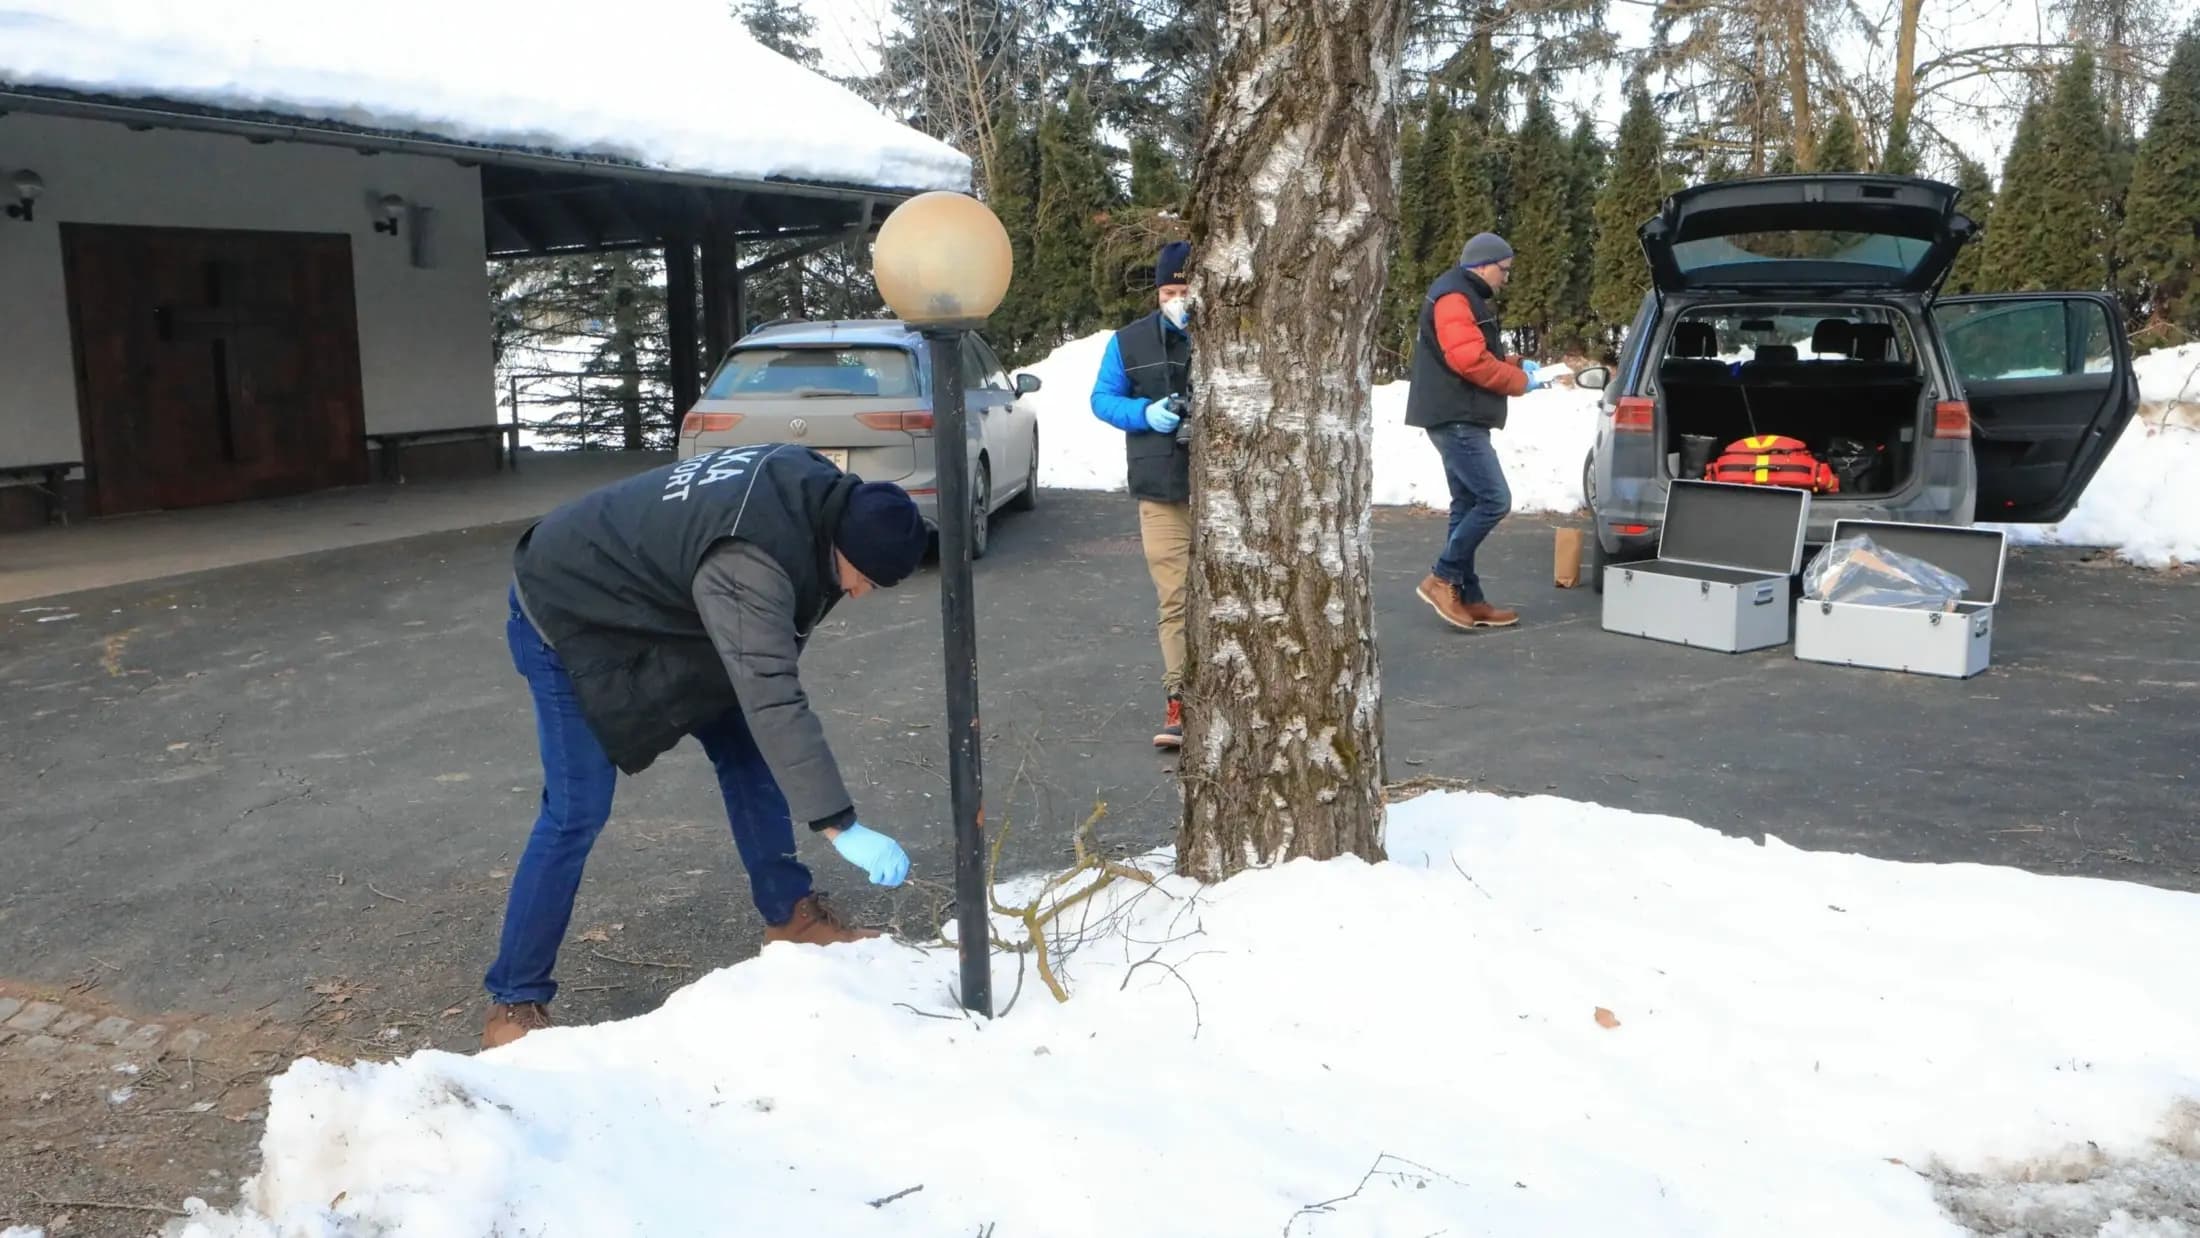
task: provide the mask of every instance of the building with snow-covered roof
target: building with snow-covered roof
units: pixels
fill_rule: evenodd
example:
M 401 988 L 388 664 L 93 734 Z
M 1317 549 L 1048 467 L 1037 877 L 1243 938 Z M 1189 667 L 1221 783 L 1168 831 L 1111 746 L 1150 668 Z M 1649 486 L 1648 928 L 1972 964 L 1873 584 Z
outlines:
M 670 315 L 675 401 L 692 400 L 703 369 L 737 334 L 743 275 L 873 229 L 897 201 L 925 189 L 969 187 L 967 157 L 884 116 L 854 93 L 758 45 L 711 0 L 638 0 L 612 9 L 575 0 L 395 0 L 343 7 L 312 0 L 0 0 L 0 266 L 11 313 L 0 338 L 0 527 L 291 493 L 403 474 L 496 468 L 504 440 L 493 387 L 487 259 L 662 246 L 672 304 L 705 309 Z

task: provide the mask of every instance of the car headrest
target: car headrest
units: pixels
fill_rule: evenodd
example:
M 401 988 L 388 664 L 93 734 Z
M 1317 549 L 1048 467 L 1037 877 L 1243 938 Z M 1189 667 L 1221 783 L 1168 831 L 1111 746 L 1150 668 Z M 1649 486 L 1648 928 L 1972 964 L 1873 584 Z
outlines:
M 1853 357 L 1857 335 L 1857 324 L 1845 319 L 1825 319 L 1819 321 L 1814 328 L 1811 341 L 1812 352 L 1820 355 L 1835 354 Z
M 1861 323 L 1855 325 L 1853 345 L 1851 355 L 1858 360 L 1873 361 L 1883 361 L 1891 359 L 1895 336 L 1894 325 L 1886 323 Z
M 1670 355 L 1682 357 L 1715 357 L 1717 353 L 1716 331 L 1709 323 L 1685 321 L 1675 325 L 1670 351 Z
M 1761 344 L 1754 349 L 1753 360 L 1758 363 L 1791 363 L 1799 361 L 1799 349 L 1793 344 Z

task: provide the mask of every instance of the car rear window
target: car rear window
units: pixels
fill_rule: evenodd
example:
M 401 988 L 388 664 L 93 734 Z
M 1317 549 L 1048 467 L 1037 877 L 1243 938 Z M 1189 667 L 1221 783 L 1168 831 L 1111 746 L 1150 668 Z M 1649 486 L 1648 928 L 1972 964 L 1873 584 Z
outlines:
M 749 347 L 735 350 L 713 377 L 704 398 L 721 399 L 767 396 L 881 398 L 913 397 L 921 394 L 914 355 L 894 347 L 865 347 Z
M 1907 274 L 1919 266 L 1933 248 L 1932 240 L 1881 233 L 1789 229 L 1708 236 L 1672 244 L 1673 259 L 1681 272 L 1691 274 L 1726 268 L 1721 275 L 1773 282 L 1781 278 L 1789 262 L 1828 263 L 1875 268 L 1884 273 Z
M 1905 317 L 1884 307 L 1865 305 L 1782 305 L 1705 306 L 1683 312 L 1668 343 L 1667 357 L 1713 358 L 1723 362 L 1784 361 L 1911 363 L 1916 353 Z

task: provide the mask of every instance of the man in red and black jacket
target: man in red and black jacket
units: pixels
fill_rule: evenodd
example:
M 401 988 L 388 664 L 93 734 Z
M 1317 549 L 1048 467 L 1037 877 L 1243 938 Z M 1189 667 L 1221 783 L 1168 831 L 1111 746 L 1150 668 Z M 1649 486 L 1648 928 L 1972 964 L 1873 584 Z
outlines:
M 1501 323 L 1491 301 L 1509 278 L 1515 251 L 1502 237 L 1481 232 L 1466 243 L 1459 264 L 1434 281 L 1425 298 L 1412 362 L 1406 424 L 1425 429 L 1442 457 L 1452 501 L 1446 547 L 1416 592 L 1446 621 L 1460 628 L 1512 626 L 1518 613 L 1493 606 L 1485 597 L 1473 563 L 1477 548 L 1511 510 L 1511 495 L 1490 435 L 1505 425 L 1509 399 L 1540 385 L 1536 363 L 1504 354 Z

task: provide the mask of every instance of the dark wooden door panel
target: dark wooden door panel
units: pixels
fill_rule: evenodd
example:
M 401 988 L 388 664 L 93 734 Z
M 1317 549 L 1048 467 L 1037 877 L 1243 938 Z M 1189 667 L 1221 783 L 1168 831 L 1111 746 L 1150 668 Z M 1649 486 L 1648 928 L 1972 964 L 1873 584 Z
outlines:
M 87 460 L 100 513 L 200 505 L 363 482 L 366 468 L 349 237 L 64 225 L 64 241 Z

